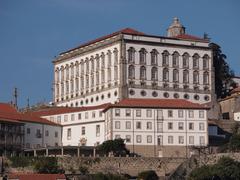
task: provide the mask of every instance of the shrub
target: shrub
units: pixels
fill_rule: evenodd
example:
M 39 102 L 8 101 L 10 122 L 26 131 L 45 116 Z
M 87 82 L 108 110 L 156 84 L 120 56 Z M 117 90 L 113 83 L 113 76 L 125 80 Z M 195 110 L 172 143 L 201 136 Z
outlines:
M 60 169 L 58 165 L 57 159 L 53 157 L 42 157 L 40 158 L 36 158 L 34 164 L 33 162 L 34 170 L 37 171 L 39 173 L 48 173 L 46 174 L 55 173 L 62 173 L 65 171 L 61 169 Z
M 151 170 L 147 170 L 149 171 L 144 171 L 138 174 L 138 179 L 143 180 L 158 180 L 158 177 L 155 171 Z
M 14 168 L 21 167 L 23 168 L 31 165 L 32 163 L 32 159 L 28 157 L 19 157 L 15 156 L 8 159 L 11 161 L 11 166 Z
M 84 175 L 89 173 L 88 168 L 85 166 L 80 166 L 79 169 L 80 173 Z

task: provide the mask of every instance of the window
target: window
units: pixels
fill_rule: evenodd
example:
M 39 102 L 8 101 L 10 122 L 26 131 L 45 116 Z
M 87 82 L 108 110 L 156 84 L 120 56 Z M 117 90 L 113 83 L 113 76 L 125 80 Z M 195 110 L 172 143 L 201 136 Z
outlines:
M 164 51 L 162 54 L 162 62 L 163 66 L 168 66 L 169 64 L 169 52 L 168 51 Z
M 137 143 L 141 143 L 142 139 L 142 136 L 141 135 L 137 135 L 136 137 L 136 141 Z
M 27 128 L 27 134 L 30 134 L 30 128 Z
M 194 130 L 194 123 L 189 123 L 189 130 Z
M 134 79 L 135 77 L 135 67 L 132 65 L 130 65 L 128 69 L 128 75 L 129 79 Z
M 169 81 L 169 72 L 167 68 L 164 68 L 163 71 L 163 81 Z
M 136 129 L 141 129 L 141 122 L 137 121 L 136 124 Z
M 198 71 L 194 71 L 193 74 L 193 83 L 198 84 L 199 82 L 199 75 Z
M 204 72 L 203 77 L 203 83 L 204 85 L 208 85 L 209 83 L 209 73 L 208 72 Z
M 115 116 L 120 116 L 120 109 L 115 109 Z
M 163 136 L 161 135 L 157 137 L 157 145 L 162 145 L 163 140 Z
M 173 117 L 173 111 L 172 110 L 168 110 L 168 117 Z
M 49 131 L 47 129 L 45 132 L 45 136 L 49 137 L 47 136 L 49 136 Z
M 146 78 L 146 68 L 143 66 L 141 66 L 140 69 L 140 78 L 141 80 L 145 80 Z
M 75 114 L 71 114 L 71 121 L 74 121 L 75 117 Z
M 68 120 L 68 115 L 64 115 L 64 122 L 67 122 Z
M 188 70 L 184 70 L 183 73 L 183 83 L 188 83 L 189 81 L 189 74 Z
M 194 54 L 193 57 L 193 68 L 198 69 L 199 67 L 199 55 L 198 54 Z
M 127 117 L 131 116 L 131 110 L 130 109 L 126 109 L 126 111 L 125 112 Z
M 178 140 L 179 138 L 179 144 L 184 144 L 184 136 L 179 136 Z
M 147 135 L 147 143 L 152 143 L 152 136 L 151 135 Z
M 135 61 L 135 49 L 132 47 L 131 46 L 128 50 L 128 62 L 130 63 L 134 63 Z
M 85 119 L 88 119 L 88 112 L 85 112 Z
M 181 118 L 183 117 L 183 110 L 178 110 L 178 117 Z
M 189 144 L 194 144 L 194 136 L 189 136 Z
M 209 56 L 208 55 L 204 55 L 203 58 L 203 69 L 205 70 L 209 68 Z
M 184 123 L 182 122 L 178 122 L 178 128 L 179 130 L 183 130 L 184 128 Z
M 115 139 L 120 139 L 122 137 L 120 135 L 116 134 L 115 137 Z
M 95 118 L 96 114 L 94 110 L 92 113 L 92 118 Z
M 199 139 L 200 137 L 199 141 L 200 139 L 200 145 L 205 145 L 205 140 L 204 136 L 200 136 Z
M 173 128 L 173 124 L 174 123 L 170 122 L 168 124 L 168 130 L 172 130 Z
M 78 116 L 78 120 L 81 120 L 81 113 L 79 113 Z
M 84 125 L 81 129 L 81 134 L 84 135 L 85 135 L 86 131 L 85 133 L 85 127 Z
M 173 144 L 173 136 L 168 136 L 168 144 Z
M 56 130 L 55 132 L 55 136 L 57 139 L 58 135 L 58 132 Z
M 153 67 L 151 70 L 151 80 L 156 81 L 158 78 L 158 71 L 156 67 Z
M 157 65 L 157 57 L 158 53 L 156 49 L 153 49 L 151 52 L 151 65 Z
M 204 131 L 205 129 L 204 123 L 199 123 L 199 129 L 200 131 Z
M 174 67 L 178 67 L 179 61 L 179 53 L 178 52 L 174 52 L 172 56 L 172 66 Z
M 57 116 L 57 123 L 59 123 L 60 125 L 61 121 L 61 116 Z
M 70 140 L 71 138 L 71 128 L 68 128 L 67 131 L 67 139 Z
M 140 64 L 145 64 L 146 62 L 146 53 L 147 53 L 145 49 L 143 47 L 139 52 L 140 61 L 139 59 Z
M 183 57 L 182 61 L 183 59 L 182 64 L 183 68 L 188 68 L 189 60 L 189 54 L 188 53 L 184 53 L 182 59 Z
M 141 110 L 136 110 L 136 117 L 141 117 Z
M 194 111 L 193 110 L 189 110 L 189 118 L 194 118 Z
M 130 143 L 131 141 L 131 135 L 126 135 L 126 143 Z
M 199 118 L 204 118 L 204 112 L 205 111 L 201 110 L 199 112 Z
M 102 117 L 102 113 L 103 112 L 99 111 L 99 117 Z
M 148 109 L 147 112 L 147 117 L 152 117 L 152 110 Z
M 131 121 L 126 121 L 126 129 L 131 129 Z
M 96 137 L 99 137 L 100 135 L 100 125 L 96 125 Z
M 174 82 L 178 82 L 179 80 L 179 73 L 177 69 L 174 69 L 173 72 L 173 80 Z
M 152 129 L 152 122 L 147 122 L 147 129 Z

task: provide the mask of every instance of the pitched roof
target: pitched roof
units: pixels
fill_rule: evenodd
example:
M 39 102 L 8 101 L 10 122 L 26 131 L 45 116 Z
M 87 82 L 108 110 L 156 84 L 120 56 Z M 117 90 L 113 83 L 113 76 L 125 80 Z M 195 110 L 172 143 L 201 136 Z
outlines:
M 111 104 L 109 103 L 105 103 L 107 104 L 102 104 L 97 106 L 93 106 L 79 107 L 52 107 L 44 109 L 36 110 L 38 111 L 28 112 L 27 114 L 38 116 L 40 117 L 45 116 L 61 114 L 77 112 L 93 110 L 102 109 L 106 108 L 106 107 Z
M 16 174 L 9 174 L 8 177 L 9 180 L 17 180 L 15 179 L 20 180 L 47 180 L 45 179 L 50 180 L 66 180 L 66 178 L 64 174 L 22 174 L 18 173 L 20 174 L 14 173 Z
M 59 125 L 55 123 L 43 118 L 41 118 L 35 115 L 19 113 L 12 105 L 4 103 L 0 103 L 0 120 L 3 121 L 15 123 L 23 123 L 25 122 L 38 123 L 52 125 Z
M 205 106 L 185 100 L 179 99 L 125 99 L 116 104 L 112 104 L 105 108 L 104 111 L 108 110 L 109 108 L 116 107 L 122 107 L 141 108 L 163 108 L 182 109 L 207 109 L 210 107 Z
M 145 33 L 141 32 L 131 28 L 126 28 L 115 32 L 108 35 L 103 36 L 94 40 L 92 40 L 86 43 L 82 44 L 81 45 L 77 47 L 61 53 L 60 55 L 67 53 L 74 50 L 88 45 L 104 40 L 120 34 L 124 34 L 139 35 L 145 35 Z
M 209 40 L 205 39 L 199 37 L 187 34 L 182 34 L 175 37 L 175 38 L 187 40 L 201 41 L 208 42 L 208 41 Z

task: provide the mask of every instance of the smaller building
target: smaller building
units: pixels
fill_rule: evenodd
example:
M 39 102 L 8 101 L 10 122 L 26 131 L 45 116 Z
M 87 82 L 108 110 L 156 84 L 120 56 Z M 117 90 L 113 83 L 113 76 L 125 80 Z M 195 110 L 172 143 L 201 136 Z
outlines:
M 179 99 L 125 99 L 117 103 L 111 105 L 104 109 L 105 115 L 105 140 L 110 140 L 118 138 L 126 139 L 125 140 L 127 147 L 131 152 L 146 156 L 158 157 L 189 156 L 192 152 L 192 147 L 206 147 L 208 144 L 208 134 L 207 111 L 208 108 L 202 105 Z

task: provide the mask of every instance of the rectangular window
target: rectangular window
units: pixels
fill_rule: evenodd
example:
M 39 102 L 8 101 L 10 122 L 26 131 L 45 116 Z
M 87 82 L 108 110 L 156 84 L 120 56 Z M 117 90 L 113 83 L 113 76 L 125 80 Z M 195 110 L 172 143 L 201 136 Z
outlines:
M 96 115 L 94 110 L 92 113 L 92 118 L 95 118 Z
M 85 135 L 86 131 L 85 133 L 85 127 L 84 125 L 81 129 L 82 132 L 80 133 L 83 135 Z
M 115 139 L 120 139 L 122 137 L 120 135 L 116 134 L 115 137 Z
M 126 129 L 131 129 L 131 121 L 126 121 Z
M 189 110 L 189 118 L 194 118 L 194 111 L 193 110 Z
M 68 128 L 67 131 L 67 139 L 70 140 L 71 138 L 71 128 Z
M 189 130 L 194 130 L 194 123 L 189 123 Z
M 130 143 L 131 141 L 131 135 L 126 135 L 126 143 Z
M 102 113 L 103 112 L 99 111 L 99 117 L 102 117 Z
M 183 130 L 184 128 L 184 123 L 182 122 L 178 122 L 178 130 Z
M 168 136 L 168 144 L 173 144 L 173 136 Z
M 181 118 L 183 117 L 183 110 L 178 110 L 178 117 Z
M 115 109 L 115 116 L 120 116 L 120 109 Z
M 152 129 L 152 122 L 147 122 L 147 129 Z
M 136 141 L 137 143 L 141 143 L 142 139 L 142 136 L 141 135 L 137 135 L 136 137 Z
M 100 135 L 100 125 L 96 125 L 96 137 L 99 137 Z
M 81 120 L 81 113 L 79 113 L 78 116 L 78 120 Z
M 168 130 L 172 130 L 173 128 L 173 124 L 174 123 L 170 122 L 168 124 Z
M 161 134 L 159 137 L 158 135 L 157 141 L 157 145 L 163 145 L 163 136 Z
M 49 136 L 49 131 L 47 129 L 45 132 L 45 136 L 49 137 L 47 136 Z
M 205 111 L 201 110 L 199 112 L 199 118 L 204 118 L 204 112 Z
M 57 116 L 57 123 L 59 123 L 60 125 L 61 121 L 61 116 Z
M 131 116 L 131 110 L 130 109 L 126 109 L 126 115 L 127 117 Z
M 141 117 L 141 110 L 136 110 L 136 117 Z
M 205 137 L 203 136 L 198 137 L 200 138 L 200 145 L 203 146 L 205 145 Z
M 147 117 L 152 117 L 152 110 L 147 110 Z
M 88 119 L 88 112 L 85 112 L 85 119 Z
M 200 131 L 204 131 L 205 130 L 204 123 L 199 123 L 199 129 Z
M 141 129 L 141 122 L 137 121 L 139 122 L 136 122 L 136 129 Z
M 67 122 L 68 120 L 68 115 L 64 115 L 64 122 Z
M 75 114 L 71 114 L 71 121 L 74 121 L 75 119 Z
M 30 128 L 27 128 L 27 134 L 30 134 Z
M 115 121 L 115 129 L 120 129 L 120 121 Z
M 153 136 L 149 135 L 147 137 L 147 143 L 152 143 L 152 137 Z
M 163 123 L 161 122 L 157 122 L 157 130 L 158 132 L 162 132 L 163 128 Z
M 194 136 L 189 136 L 189 144 L 194 144 Z
M 58 132 L 56 130 L 55 132 L 55 136 L 57 139 L 58 135 Z
M 172 110 L 168 110 L 168 117 L 173 117 L 173 111 Z
M 179 136 L 179 144 L 184 144 L 184 136 Z
M 41 130 L 39 129 L 37 129 L 36 133 L 36 137 L 39 138 L 41 138 Z

